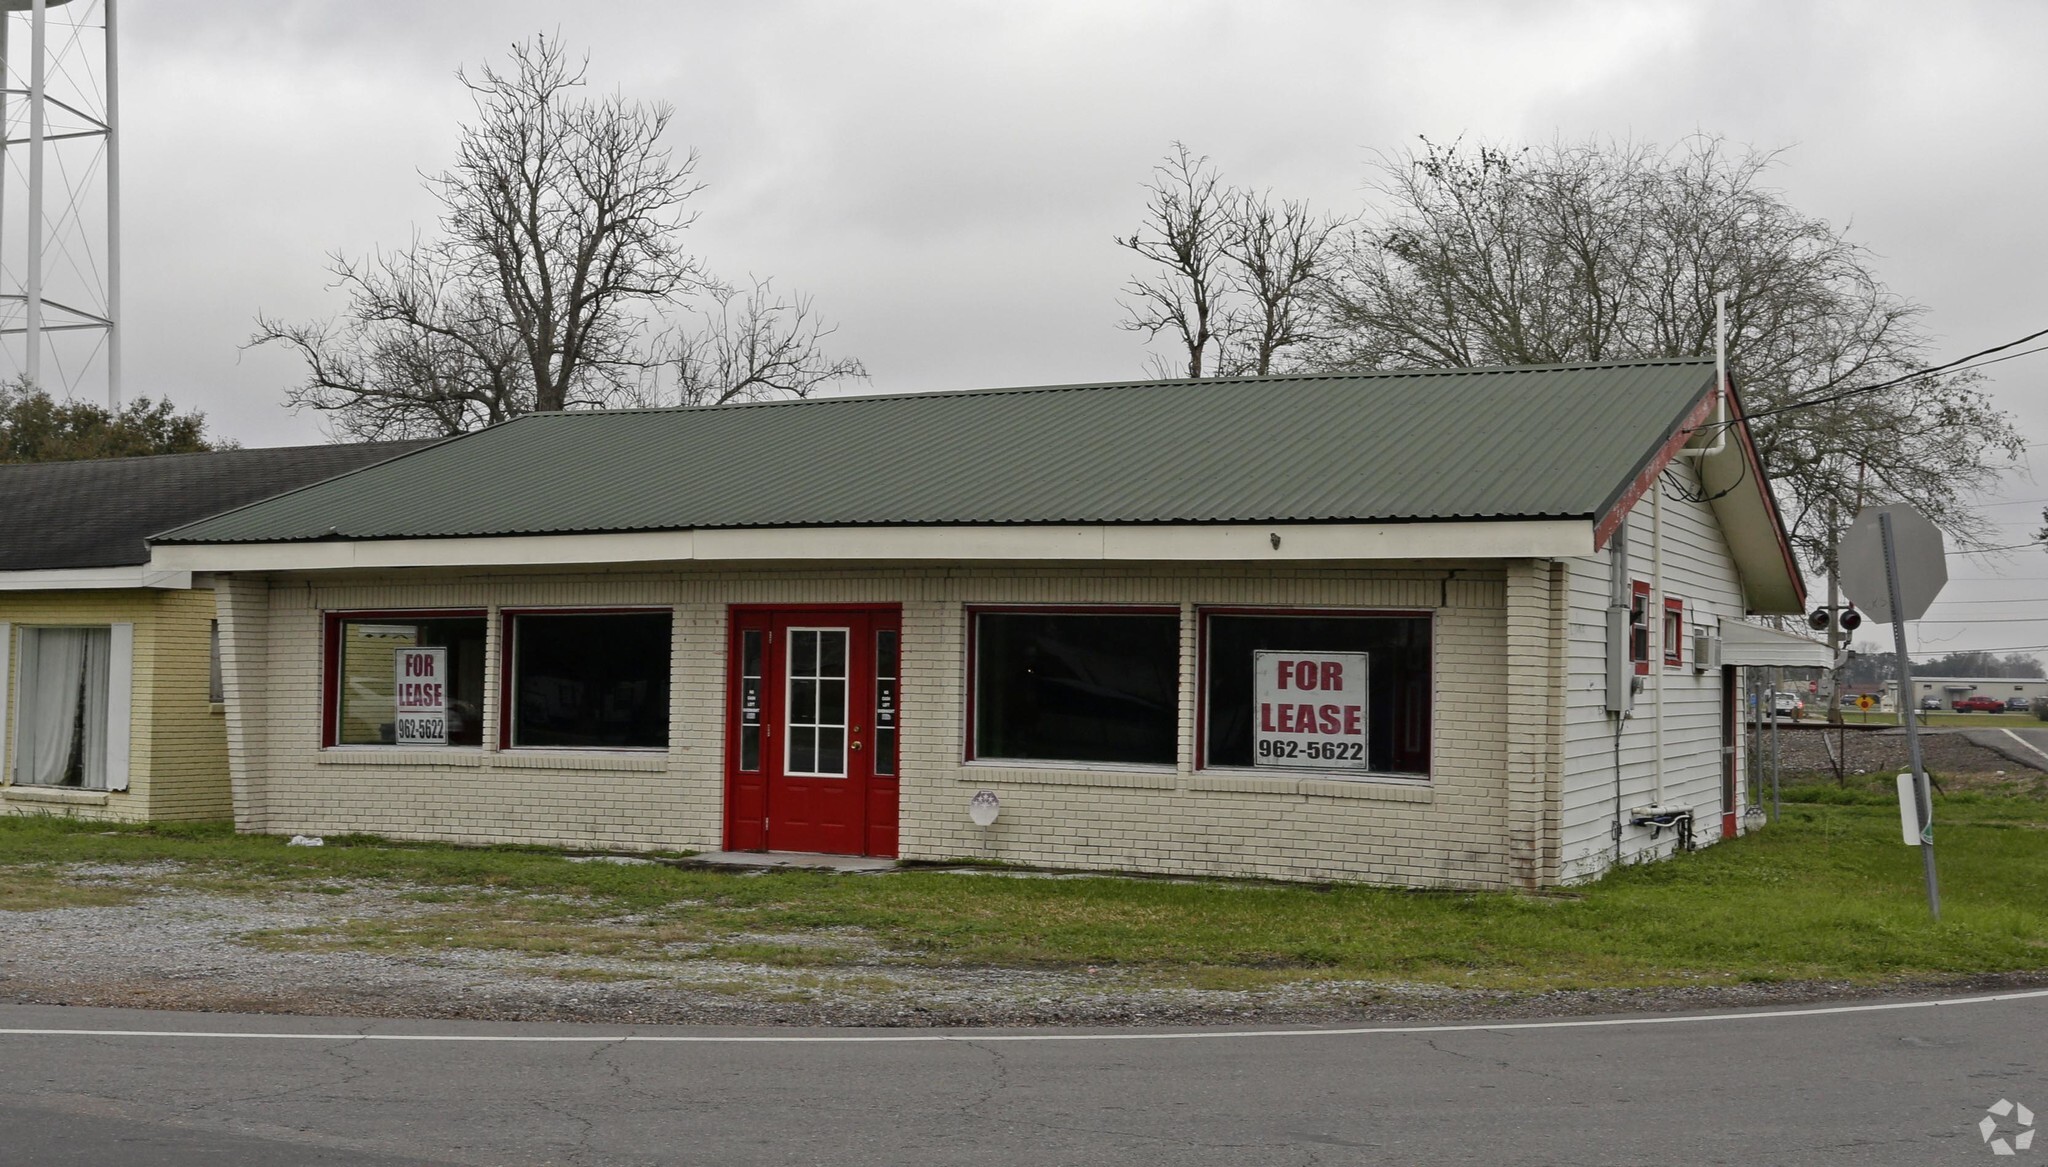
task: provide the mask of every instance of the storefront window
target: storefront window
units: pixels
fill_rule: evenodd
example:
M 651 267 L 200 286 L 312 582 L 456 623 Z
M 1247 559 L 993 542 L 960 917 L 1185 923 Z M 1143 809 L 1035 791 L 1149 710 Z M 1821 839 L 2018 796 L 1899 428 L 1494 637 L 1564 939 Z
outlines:
M 1203 700 L 1205 766 L 1427 775 L 1430 764 L 1431 680 L 1431 620 L 1426 616 L 1307 613 L 1295 615 L 1209 613 L 1205 618 Z
M 480 615 L 353 615 L 333 617 L 331 630 L 334 721 L 330 745 L 402 745 L 410 747 L 481 746 L 486 618 Z
M 672 613 L 665 611 L 589 613 L 518 613 L 509 619 L 512 671 L 508 743 L 512 747 L 629 749 L 665 749 L 668 744 Z
M 985 759 L 1174 765 L 1178 755 L 1179 614 L 983 610 L 974 615 L 973 681 L 974 689 L 973 757 Z

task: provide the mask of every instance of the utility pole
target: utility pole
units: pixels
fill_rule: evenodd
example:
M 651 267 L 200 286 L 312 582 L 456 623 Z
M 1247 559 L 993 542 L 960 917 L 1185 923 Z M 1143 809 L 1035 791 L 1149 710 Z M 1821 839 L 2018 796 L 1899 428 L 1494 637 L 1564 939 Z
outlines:
M 1924 767 L 1918 732 L 1910 659 L 1908 653 L 1897 556 L 1893 514 L 1880 514 L 1880 529 L 1900 685 L 1901 718 L 1905 726 L 1919 826 L 1926 892 L 1932 917 L 1938 922 L 1941 914 L 1933 840 L 1929 780 Z
M 1922 616 L 1947 582 L 1946 549 L 1940 529 L 1908 504 L 1891 504 L 1863 510 L 1840 544 L 1843 583 L 1850 598 L 1875 618 L 1892 625 L 1900 720 L 1904 725 L 1911 770 L 1897 779 L 1904 841 L 1917 845 L 1922 854 L 1928 904 L 1933 919 L 1940 919 L 1940 902 L 1935 863 L 1931 797 L 1920 740 L 1914 687 L 1905 624 Z

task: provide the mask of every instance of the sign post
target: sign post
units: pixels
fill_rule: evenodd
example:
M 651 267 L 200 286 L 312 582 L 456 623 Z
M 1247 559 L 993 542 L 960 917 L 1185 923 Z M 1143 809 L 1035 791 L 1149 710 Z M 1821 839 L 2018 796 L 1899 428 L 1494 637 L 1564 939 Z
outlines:
M 1254 654 L 1254 767 L 1366 772 L 1371 768 L 1368 744 L 1368 653 L 1295 650 L 1257 650 Z
M 401 648 L 394 653 L 395 682 L 394 744 L 444 746 L 448 744 L 447 709 L 447 649 L 443 647 Z
M 1932 916 L 1939 921 L 1940 906 L 1932 830 L 1931 792 L 1919 742 L 1917 710 L 1904 624 L 1923 615 L 1947 581 L 1944 546 L 1939 529 L 1907 504 L 1865 508 L 1841 543 L 1843 588 L 1870 617 L 1892 623 L 1900 699 L 1900 716 L 1906 732 L 1927 895 Z

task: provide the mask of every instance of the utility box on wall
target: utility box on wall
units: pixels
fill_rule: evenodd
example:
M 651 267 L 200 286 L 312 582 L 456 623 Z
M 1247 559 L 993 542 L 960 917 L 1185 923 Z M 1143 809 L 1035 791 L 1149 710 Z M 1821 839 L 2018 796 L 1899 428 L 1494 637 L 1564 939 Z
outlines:
M 1635 677 L 1633 662 L 1630 656 L 1631 614 L 1629 607 L 1610 605 L 1606 611 L 1606 652 L 1605 665 L 1606 687 L 1606 709 L 1612 713 L 1625 713 L 1632 707 Z

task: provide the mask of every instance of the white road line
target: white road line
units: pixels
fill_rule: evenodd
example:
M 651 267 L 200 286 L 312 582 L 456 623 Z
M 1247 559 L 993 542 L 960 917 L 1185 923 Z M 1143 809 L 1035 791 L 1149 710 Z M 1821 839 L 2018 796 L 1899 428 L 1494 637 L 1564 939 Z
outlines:
M 207 1039 L 301 1041 L 542 1044 L 824 1044 L 1011 1043 L 1225 1040 L 1539 1030 L 1697 1024 L 1912 1010 L 2048 998 L 2048 989 L 1972 997 L 1810 1008 L 1649 1017 L 1281 1030 L 1178 1031 L 1133 1033 L 985 1033 L 973 1030 L 933 1032 L 773 1035 L 626 1033 L 565 1035 L 324 1033 L 30 1028 L 0 1028 L 0 1037 L 58 1037 Z
M 2025 748 L 2040 756 L 2045 760 L 2048 760 L 2048 751 L 2044 751 L 2019 735 L 2014 730 L 2003 727 L 2001 731 Z

